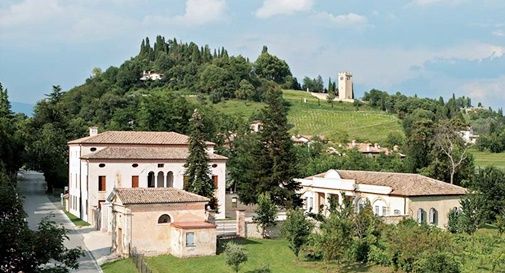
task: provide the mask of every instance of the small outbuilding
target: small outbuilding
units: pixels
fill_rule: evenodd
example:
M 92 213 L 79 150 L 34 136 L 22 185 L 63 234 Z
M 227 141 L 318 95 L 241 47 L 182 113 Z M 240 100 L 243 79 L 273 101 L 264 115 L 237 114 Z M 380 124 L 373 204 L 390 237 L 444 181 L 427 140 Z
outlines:
M 216 225 L 208 222 L 205 207 L 209 200 L 208 198 L 182 190 L 173 188 L 115 188 L 106 200 L 112 204 L 112 251 L 121 256 L 128 256 L 133 249 L 138 253 L 152 255 L 170 254 L 177 257 L 202 256 L 215 255 L 217 239 L 216 234 Z

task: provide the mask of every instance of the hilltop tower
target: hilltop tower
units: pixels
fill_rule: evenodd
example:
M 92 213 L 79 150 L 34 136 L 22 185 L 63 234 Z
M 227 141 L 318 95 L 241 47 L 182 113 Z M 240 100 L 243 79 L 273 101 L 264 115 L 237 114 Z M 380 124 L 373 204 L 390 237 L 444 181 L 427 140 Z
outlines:
M 343 99 L 354 99 L 352 78 L 352 74 L 349 72 L 339 72 L 338 75 L 338 99 L 342 100 Z

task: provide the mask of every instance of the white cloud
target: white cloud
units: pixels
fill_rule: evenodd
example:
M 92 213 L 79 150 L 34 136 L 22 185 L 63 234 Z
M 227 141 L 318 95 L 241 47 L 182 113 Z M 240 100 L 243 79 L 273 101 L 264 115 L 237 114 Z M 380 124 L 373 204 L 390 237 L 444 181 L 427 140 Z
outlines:
M 459 4 L 465 1 L 466 0 L 413 0 L 410 4 L 417 6 L 429 6 L 437 4 L 447 4 L 454 5 Z
M 222 20 L 225 16 L 226 6 L 226 2 L 223 0 L 187 0 L 184 15 L 175 17 L 175 20 L 184 23 L 188 24 L 197 25 L 205 24 L 210 22 Z
M 226 10 L 227 8 L 225 0 L 187 0 L 185 6 L 185 10 L 184 14 L 173 17 L 154 15 L 148 15 L 144 17 L 143 24 L 147 26 L 154 25 L 189 25 L 193 26 L 198 25 L 202 25 L 213 22 L 224 20 L 226 17 Z
M 505 102 L 503 98 L 503 93 L 505 90 L 505 75 L 498 78 L 494 79 L 475 81 L 469 82 L 464 84 L 461 88 L 462 91 L 473 99 L 477 101 L 481 101 L 486 105 L 494 104 L 498 101 Z
M 307 11 L 311 9 L 314 2 L 314 0 L 264 0 L 262 5 L 256 12 L 256 16 L 260 18 L 266 18 L 271 17 L 275 15 L 290 15 L 299 12 L 303 11 Z
M 50 19 L 57 15 L 62 13 L 63 8 L 59 4 L 57 0 L 26 0 L 19 3 L 11 5 L 4 9 L 0 11 L 0 27 L 4 28 L 17 26 L 27 24 L 33 24 L 42 22 Z
M 353 13 L 342 14 L 340 15 L 336 15 L 326 12 L 320 12 L 315 15 L 316 18 L 329 22 L 333 25 L 336 26 L 340 27 L 355 26 L 362 26 L 367 24 L 367 18 L 364 16 Z
M 505 36 L 505 32 L 501 30 L 496 30 L 492 32 L 493 37 L 494 36 L 501 37 Z

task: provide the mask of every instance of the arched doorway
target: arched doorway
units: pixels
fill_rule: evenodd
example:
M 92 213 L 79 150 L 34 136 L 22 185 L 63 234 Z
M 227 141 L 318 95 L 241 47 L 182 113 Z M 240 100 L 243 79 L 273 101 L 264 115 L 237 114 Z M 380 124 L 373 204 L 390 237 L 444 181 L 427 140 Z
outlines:
M 148 185 L 146 185 L 150 188 L 151 188 L 155 187 L 155 178 L 154 171 L 153 173 L 152 171 L 148 173 Z
M 167 187 L 174 187 L 173 182 L 173 172 L 171 171 L 170 170 L 167 174 Z
M 158 171 L 157 178 L 157 187 L 161 188 L 164 187 L 164 175 L 162 171 L 160 171 L 159 173 Z

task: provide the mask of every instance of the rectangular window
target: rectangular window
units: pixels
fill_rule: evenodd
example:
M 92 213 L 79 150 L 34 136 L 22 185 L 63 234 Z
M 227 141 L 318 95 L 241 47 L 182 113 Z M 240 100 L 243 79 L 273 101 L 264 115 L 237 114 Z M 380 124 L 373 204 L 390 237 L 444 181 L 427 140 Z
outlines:
M 183 189 L 186 190 L 188 189 L 189 181 L 189 176 L 186 176 L 186 174 L 183 178 Z
M 195 241 L 194 243 L 195 236 L 194 232 L 187 232 L 186 235 L 186 247 L 195 247 Z
M 106 176 L 99 176 L 98 179 L 98 191 L 106 191 Z
M 212 177 L 214 190 L 218 190 L 218 177 L 217 175 L 213 175 Z
M 163 168 L 164 166 L 164 164 L 158 164 L 158 168 Z
M 379 207 L 377 204 L 375 207 L 375 214 L 378 215 L 379 215 Z
M 386 216 L 387 210 L 387 208 L 386 207 L 382 207 L 382 216 Z
M 132 176 L 132 183 L 131 187 L 134 188 L 138 188 L 139 184 L 139 176 Z

